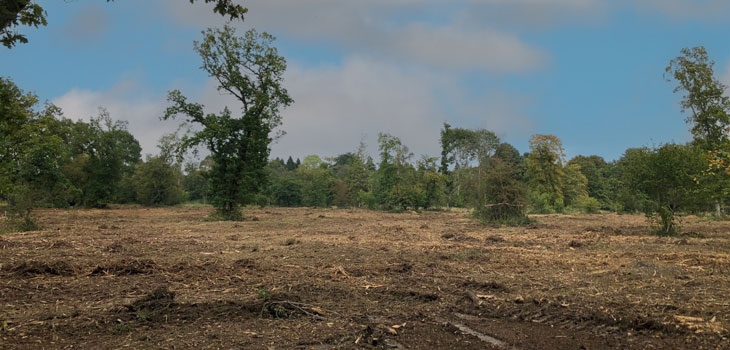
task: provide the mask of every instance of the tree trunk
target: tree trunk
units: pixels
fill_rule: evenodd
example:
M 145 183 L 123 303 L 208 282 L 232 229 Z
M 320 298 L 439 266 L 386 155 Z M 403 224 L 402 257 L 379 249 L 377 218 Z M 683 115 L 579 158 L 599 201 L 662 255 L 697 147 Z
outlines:
M 715 216 L 719 218 L 720 217 L 722 216 L 722 211 L 721 204 L 719 199 L 716 199 L 715 202 Z

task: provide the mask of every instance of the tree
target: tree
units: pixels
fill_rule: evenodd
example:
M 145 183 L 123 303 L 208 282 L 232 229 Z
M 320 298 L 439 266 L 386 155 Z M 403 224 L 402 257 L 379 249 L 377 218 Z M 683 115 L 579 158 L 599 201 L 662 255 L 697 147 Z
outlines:
M 19 142 L 14 145 L 15 156 L 10 167 L 9 181 L 11 185 L 7 195 L 11 211 L 18 215 L 22 220 L 19 227 L 22 231 L 33 229 L 37 226 L 31 217 L 31 211 L 36 207 L 61 206 L 66 206 L 66 200 L 71 192 L 71 184 L 61 171 L 62 166 L 67 150 L 61 138 L 52 132 L 52 124 L 58 122 L 51 115 L 45 115 L 34 119 L 18 130 Z
M 576 164 L 566 164 L 563 168 L 563 191 L 564 205 L 567 207 L 574 207 L 589 197 L 587 189 L 588 180 L 581 170 L 580 166 Z
M 19 25 L 37 27 L 47 25 L 46 12 L 41 6 L 30 0 L 5 0 L 0 3 L 0 42 L 8 48 L 12 48 L 17 43 L 27 43 L 28 41 L 25 35 L 18 33 L 16 29 Z
M 706 49 L 700 46 L 689 49 L 684 47 L 681 51 L 681 55 L 670 61 L 669 65 L 665 69 L 665 77 L 668 75 L 678 82 L 673 92 L 683 92 L 681 103 L 682 112 L 691 112 L 686 121 L 691 125 L 691 131 L 694 138 L 694 143 L 704 150 L 716 150 L 727 141 L 730 122 L 730 116 L 728 112 L 730 108 L 730 100 L 725 94 L 726 86 L 715 78 L 713 68 L 715 63 L 709 59 Z
M 237 37 L 232 27 L 226 26 L 222 29 L 209 29 L 203 32 L 204 38 L 202 42 L 195 42 L 195 49 L 203 60 L 202 69 L 219 82 L 218 89 L 235 97 L 242 105 L 240 117 L 234 117 L 228 107 L 218 114 L 205 114 L 202 105 L 188 102 L 179 90 L 169 92 L 168 100 L 172 105 L 166 109 L 164 119 L 174 118 L 178 115 L 185 115 L 185 123 L 196 123 L 202 125 L 202 130 L 189 133 L 182 137 L 181 152 L 203 144 L 210 150 L 213 165 L 209 173 L 211 200 L 221 218 L 225 220 L 241 219 L 240 204 L 259 192 L 266 180 L 267 174 L 265 170 L 272 140 L 271 132 L 281 124 L 280 109 L 290 105 L 293 101 L 283 86 L 283 74 L 286 68 L 286 62 L 273 45 L 274 37 L 266 33 L 259 34 L 254 30 L 247 31 L 243 37 Z
M 496 154 L 486 165 L 485 174 L 483 180 L 483 193 L 484 201 L 478 204 L 475 209 L 474 216 L 485 223 L 513 225 L 523 225 L 529 223 L 530 221 L 526 214 L 526 206 L 527 202 L 525 185 L 520 179 L 520 171 L 518 165 L 508 158 L 503 158 Z
M 730 141 L 728 135 L 730 124 L 730 99 L 725 95 L 726 87 L 714 75 L 714 62 L 709 59 L 706 49 L 700 46 L 692 48 L 682 48 L 681 55 L 670 61 L 665 70 L 665 76 L 669 82 L 671 77 L 678 83 L 673 92 L 683 92 L 681 107 L 683 112 L 691 112 L 686 120 L 693 136 L 693 143 L 706 153 L 710 170 L 702 178 L 703 183 L 714 188 L 715 212 L 716 217 L 722 215 L 721 201 L 728 195 L 728 184 L 730 184 L 730 177 L 728 171 L 712 172 L 713 168 L 721 161 L 729 160 Z
M 361 142 L 357 152 L 354 155 L 351 161 L 345 180 L 348 187 L 350 204 L 360 207 L 364 205 L 367 197 L 372 195 L 371 190 L 371 184 L 372 170 L 368 167 L 367 162 L 369 157 L 366 154 L 366 145 Z
M 332 188 L 335 183 L 335 178 L 327 164 L 317 155 L 310 155 L 305 157 L 301 164 L 296 171 L 301 184 L 301 200 L 303 205 L 315 207 L 324 207 L 329 206 L 332 202 Z
M 373 193 L 377 201 L 384 209 L 400 211 L 410 208 L 416 209 L 422 201 L 423 189 L 418 186 L 417 181 L 415 168 L 410 164 L 413 154 L 409 149 L 399 138 L 386 133 L 380 133 L 378 138 L 381 162 L 376 173 L 375 185 Z
M 293 160 L 291 156 L 289 156 L 285 164 L 285 166 L 288 171 L 292 171 L 296 170 L 298 166 Z
M 640 195 L 641 207 L 649 219 L 660 224 L 655 233 L 662 235 L 673 235 L 679 230 L 675 221 L 677 212 L 700 208 L 707 195 L 694 179 L 702 172 L 705 166 L 704 162 L 698 149 L 690 145 L 666 144 L 654 150 L 646 148 L 628 150 L 619 162 L 619 168 L 621 168 L 623 185 Z
M 425 209 L 442 205 L 446 202 L 446 195 L 445 190 L 448 177 L 438 171 L 436 163 L 439 158 L 423 156 L 421 160 L 417 163 L 418 169 L 418 180 L 420 187 L 423 189 L 422 202 L 418 204 Z
M 28 41 L 25 35 L 17 32 L 17 27 L 22 26 L 27 26 L 38 27 L 47 25 L 47 12 L 38 4 L 33 0 L 3 0 L 0 4 L 0 42 L 8 48 L 12 48 L 16 43 L 27 43 Z M 223 16 L 229 16 L 229 20 L 239 19 L 243 20 L 243 16 L 247 13 L 247 9 L 231 0 L 204 0 L 205 3 L 216 3 L 212 11 Z M 200 0 L 188 0 L 192 4 Z M 112 2 L 115 0 L 107 0 L 107 2 Z
M 185 174 L 183 184 L 186 194 L 187 200 L 196 201 L 202 201 L 203 204 L 206 204 L 209 191 L 209 171 L 212 167 L 212 158 L 207 157 L 198 163 L 187 163 L 185 166 Z
M 533 135 L 530 140 L 530 152 L 527 157 L 526 162 L 527 167 L 526 174 L 530 188 L 530 195 L 533 208 L 538 211 L 556 211 L 560 212 L 564 207 L 564 173 L 563 166 L 565 154 L 564 153 L 562 143 L 556 136 L 550 135 Z
M 273 172 L 270 183 L 267 189 L 267 194 L 275 205 L 286 207 L 293 207 L 302 205 L 302 183 L 292 171 L 288 171 L 283 173 Z
M 83 147 L 84 156 L 82 168 L 85 175 L 84 182 L 76 185 L 83 190 L 83 204 L 87 207 L 105 207 L 110 203 L 118 201 L 118 195 L 119 185 L 123 179 L 134 174 L 135 165 L 141 160 L 141 148 L 139 143 L 127 129 L 127 122 L 121 121 L 113 121 L 107 110 L 100 108 L 98 116 L 91 119 L 88 125 L 87 134 L 83 136 L 86 141 Z
M 451 175 L 447 183 L 448 205 L 476 205 L 479 200 L 477 194 L 479 190 L 484 162 L 496 151 L 500 143 L 499 138 L 491 131 L 484 129 L 471 130 L 460 128 L 452 128 L 446 122 L 441 132 L 441 142 L 442 148 L 441 165 L 439 171 L 443 174 Z
M 0 117 L 0 198 L 7 198 L 9 192 L 12 187 L 12 181 L 10 176 L 15 165 L 14 163 L 20 151 L 16 148 L 23 138 L 19 132 L 23 126 L 31 121 L 34 114 L 33 107 L 38 103 L 38 97 L 31 93 L 26 93 L 22 90 L 10 80 L 0 77 Z
M 17 229 L 24 230 L 34 229 L 36 225 L 31 216 L 31 211 L 40 206 L 65 206 L 73 188 L 61 170 L 69 149 L 60 134 L 63 134 L 63 122 L 56 118 L 61 116 L 58 108 L 49 104 L 40 113 L 33 110 L 39 99 L 33 94 L 24 92 L 8 79 L 0 78 L 0 142 L 0 198 L 8 200 L 10 212 L 21 219 Z
M 601 208 L 608 209 L 613 209 L 614 205 L 611 200 L 612 194 L 612 190 L 610 184 L 609 173 L 611 169 L 611 165 L 605 161 L 602 157 L 596 155 L 586 156 L 578 155 L 567 162 L 566 166 L 575 165 L 579 167 L 581 173 L 586 177 L 587 183 L 586 189 L 589 197 L 597 199 L 599 201 Z
M 183 200 L 182 174 L 178 166 L 172 164 L 163 156 L 158 156 L 154 157 L 148 157 L 146 161 L 137 165 L 132 181 L 134 188 L 137 202 L 143 205 L 149 206 L 172 205 L 179 204 Z

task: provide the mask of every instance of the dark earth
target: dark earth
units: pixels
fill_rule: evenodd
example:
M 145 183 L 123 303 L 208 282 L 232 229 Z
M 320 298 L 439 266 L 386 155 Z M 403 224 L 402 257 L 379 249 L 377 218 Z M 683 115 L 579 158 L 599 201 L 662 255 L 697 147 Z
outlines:
M 127 207 L 104 210 L 51 210 L 35 212 L 43 231 L 0 235 L 0 349 L 192 349 L 730 349 L 730 222 L 691 217 L 682 219 L 683 234 L 671 238 L 650 235 L 644 216 L 607 214 L 532 216 L 537 223 L 523 228 L 489 227 L 468 218 L 468 211 L 453 211 L 392 214 L 364 210 L 288 208 L 247 209 L 245 222 L 207 222 L 209 206 L 148 209 Z

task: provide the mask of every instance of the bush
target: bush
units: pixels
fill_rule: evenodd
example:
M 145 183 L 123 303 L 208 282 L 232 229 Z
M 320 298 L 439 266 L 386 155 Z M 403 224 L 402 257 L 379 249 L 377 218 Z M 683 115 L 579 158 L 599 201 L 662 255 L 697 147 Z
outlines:
M 373 210 L 377 208 L 377 201 L 376 197 L 373 192 L 368 192 L 361 190 L 360 190 L 358 195 L 359 201 L 359 205 L 367 208 Z
M 494 204 L 496 205 L 484 206 L 480 206 L 475 209 L 472 215 L 483 223 L 488 224 L 494 224 L 512 226 L 522 226 L 530 224 L 532 221 L 526 214 L 523 206 L 504 204 Z
M 575 207 L 579 209 L 582 212 L 586 214 L 594 214 L 599 212 L 601 207 L 599 200 L 595 198 L 586 196 L 582 196 L 577 198 L 575 202 Z
M 539 193 L 535 191 L 530 191 L 528 196 L 529 204 L 530 202 L 529 208 L 531 213 L 544 214 L 549 214 L 563 211 L 563 204 L 562 199 L 557 199 L 553 200 L 549 194 L 545 193 Z
M 649 212 L 646 214 L 653 234 L 660 236 L 672 236 L 679 233 L 679 226 L 676 222 L 676 216 L 674 210 L 667 206 L 661 206 L 656 209 L 654 213 Z

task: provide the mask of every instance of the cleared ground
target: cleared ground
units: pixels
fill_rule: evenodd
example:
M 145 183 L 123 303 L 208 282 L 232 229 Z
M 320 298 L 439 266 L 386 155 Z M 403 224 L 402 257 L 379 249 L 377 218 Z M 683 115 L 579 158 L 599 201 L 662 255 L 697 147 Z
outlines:
M 209 207 L 54 211 L 37 212 L 44 231 L 1 235 L 0 245 L 0 349 L 59 348 L 117 349 L 122 348 L 170 349 L 209 348 L 285 349 L 380 348 L 428 349 L 730 349 L 730 223 L 685 218 L 683 235 L 667 239 L 648 235 L 644 217 L 627 215 L 535 216 L 537 224 L 527 228 L 497 228 L 479 225 L 462 211 L 393 214 L 356 210 L 285 209 L 275 208 L 248 210 L 244 222 L 205 222 Z

